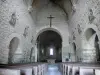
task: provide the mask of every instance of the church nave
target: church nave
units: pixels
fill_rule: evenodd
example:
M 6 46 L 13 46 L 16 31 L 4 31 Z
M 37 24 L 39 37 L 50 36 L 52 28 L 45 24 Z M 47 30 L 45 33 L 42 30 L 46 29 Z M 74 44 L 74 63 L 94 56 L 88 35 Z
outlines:
M 0 0 L 0 75 L 100 75 L 100 0 Z

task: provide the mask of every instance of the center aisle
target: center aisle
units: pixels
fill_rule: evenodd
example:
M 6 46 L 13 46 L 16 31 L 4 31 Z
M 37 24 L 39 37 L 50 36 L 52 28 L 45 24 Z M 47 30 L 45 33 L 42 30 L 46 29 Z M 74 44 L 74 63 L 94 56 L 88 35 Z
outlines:
M 52 65 L 48 65 L 48 71 L 46 75 L 62 75 L 60 71 L 59 72 L 59 68 L 57 64 L 50 64 Z

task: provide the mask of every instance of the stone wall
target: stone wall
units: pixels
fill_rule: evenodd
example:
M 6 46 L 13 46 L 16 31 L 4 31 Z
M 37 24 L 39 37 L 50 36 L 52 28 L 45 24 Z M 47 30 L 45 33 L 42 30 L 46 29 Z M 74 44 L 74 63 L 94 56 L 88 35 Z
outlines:
M 39 34 L 40 33 L 46 30 L 52 30 L 58 32 L 61 36 L 63 41 L 62 42 L 62 59 L 64 63 L 67 57 L 69 57 L 68 54 L 71 53 L 71 60 L 75 61 L 74 49 L 72 48 L 72 44 L 75 43 L 76 45 L 77 59 L 84 61 L 86 60 L 87 61 L 92 59 L 92 56 L 94 57 L 93 60 L 95 60 L 95 54 L 96 54 L 94 46 L 94 37 L 92 41 L 92 44 L 90 40 L 87 41 L 86 36 L 86 32 L 88 28 L 92 28 L 95 32 L 95 35 L 97 35 L 99 39 L 100 37 L 100 24 L 99 26 L 100 18 L 100 1 L 98 0 L 77 0 L 77 2 L 72 2 L 73 6 L 72 9 L 70 2 L 68 6 L 66 4 L 67 0 L 64 4 L 64 7 L 69 16 L 70 17 L 66 16 L 66 14 L 63 9 L 59 8 L 60 7 L 56 5 L 51 3 L 46 0 L 45 2 L 41 2 L 40 6 L 36 5 L 35 7 L 34 4 L 32 9 L 31 3 L 32 5 L 31 0 L 27 1 L 28 0 L 0 0 L 0 63 L 7 64 L 8 62 L 9 57 L 12 57 L 12 63 L 27 63 L 31 61 L 33 61 L 31 62 L 37 61 L 37 55 L 38 51 L 35 45 L 36 41 L 37 38 Z M 15 42 L 14 46 L 11 42 L 14 37 L 16 37 L 19 39 L 19 43 L 17 45 Z M 52 20 L 52 26 L 50 29 L 50 19 L 46 18 L 50 16 L 51 14 L 54 18 Z M 83 53 L 87 51 L 91 51 L 89 52 L 92 53 L 91 59 L 88 54 L 88 55 Z M 87 48 L 87 42 L 92 48 L 92 49 Z M 12 46 L 18 47 L 15 50 L 13 47 Z M 86 55 L 89 58 L 85 59 Z M 100 46 L 100 42 L 98 42 L 99 44 Z M 73 10 L 72 12 L 70 11 Z M 88 43 L 90 42 L 91 44 Z M 11 54 L 12 56 L 9 55 Z M 68 8 L 69 6 L 69 10 Z M 69 17 L 69 21 L 68 19 Z
M 43 7 L 38 11 L 36 21 L 37 19 L 36 24 L 36 38 L 38 34 L 42 32 L 47 30 L 51 30 L 55 31 L 59 34 L 61 35 L 63 41 L 62 42 L 62 52 L 65 50 L 67 51 L 68 49 L 67 48 L 65 49 L 63 47 L 67 47 L 69 44 L 68 40 L 69 42 L 69 37 L 68 26 L 67 19 L 66 15 L 61 8 L 58 7 L 58 6 L 51 3 L 48 4 Z M 51 14 L 54 18 L 52 20 L 52 26 L 50 29 L 50 19 L 46 18 L 50 16 Z M 64 60 L 63 56 L 62 59 Z
M 29 13 L 27 8 L 28 8 L 26 4 L 25 6 L 26 2 L 25 4 L 24 0 L 0 0 L 0 63 L 5 64 L 7 64 L 9 60 L 8 59 L 10 55 L 9 54 L 11 50 L 9 48 L 10 43 L 13 38 L 16 37 L 19 39 L 19 43 L 17 49 L 16 47 L 16 51 L 15 49 L 13 54 L 16 56 L 13 56 L 15 60 L 11 62 L 14 63 L 25 63 L 30 62 L 30 57 L 31 49 L 33 45 L 31 42 L 32 38 L 34 37 L 33 32 L 35 32 L 34 22 L 31 17 Z
M 73 39 L 71 39 L 73 44 L 74 41 L 77 47 L 77 50 L 80 50 L 78 54 L 78 57 L 81 57 L 81 55 L 79 55 L 79 54 L 84 52 L 84 49 L 88 50 L 86 49 L 88 48 L 83 48 L 87 45 L 84 43 L 82 43 L 84 42 L 82 41 L 87 42 L 86 38 L 85 33 L 88 28 L 92 28 L 95 32 L 96 30 L 96 35 L 97 33 L 99 39 L 100 35 L 100 30 L 99 32 L 100 28 L 100 24 L 99 26 L 100 22 L 99 24 L 100 20 L 100 8 L 99 10 L 100 6 L 100 1 L 98 0 L 78 0 L 78 2 L 73 5 L 75 9 L 75 12 L 71 15 L 68 24 L 69 22 L 69 32 L 71 33 L 70 36 L 73 37 L 74 35 L 75 39 L 71 38 Z M 92 53 L 95 52 L 93 49 Z M 83 55 L 82 57 L 84 58 L 85 56 Z M 89 56 L 88 54 L 87 59 Z M 91 57 L 90 60 L 92 57 L 91 55 Z M 96 59 L 95 57 L 94 60 Z M 100 42 L 99 43 L 100 45 Z

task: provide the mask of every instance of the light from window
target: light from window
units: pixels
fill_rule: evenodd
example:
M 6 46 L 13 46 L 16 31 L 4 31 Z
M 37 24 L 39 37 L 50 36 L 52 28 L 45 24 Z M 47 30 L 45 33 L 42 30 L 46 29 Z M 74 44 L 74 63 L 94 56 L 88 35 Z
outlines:
M 50 55 L 53 55 L 53 50 L 54 49 L 50 48 Z

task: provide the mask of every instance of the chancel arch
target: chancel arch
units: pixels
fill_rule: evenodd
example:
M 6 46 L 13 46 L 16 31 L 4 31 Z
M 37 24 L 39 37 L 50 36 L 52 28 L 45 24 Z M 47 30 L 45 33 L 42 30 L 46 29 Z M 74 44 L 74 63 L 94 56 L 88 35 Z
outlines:
M 82 49 L 83 47 L 82 52 L 82 61 L 85 62 L 98 62 L 100 60 L 100 56 L 99 45 L 99 40 L 98 36 L 97 31 L 92 28 L 89 28 L 85 31 L 84 36 L 84 40 L 82 42 Z
M 58 63 L 58 61 L 62 61 L 62 38 L 60 34 L 54 30 L 50 29 L 46 30 L 48 29 L 44 30 L 41 32 L 40 33 L 37 38 L 36 43 L 37 41 L 37 51 L 38 49 L 37 57 L 38 61 L 42 61 L 40 62 L 47 61 L 49 59 L 55 59 Z
M 48 28 L 41 28 L 36 32 L 35 41 L 37 41 L 38 36 L 45 31 L 50 30 L 58 33 L 61 37 L 61 38 L 63 38 L 62 35 L 60 31 L 61 30 L 56 29 L 58 28 L 52 28 L 54 27 L 50 28 L 46 27 Z M 62 41 L 63 43 L 63 39 L 62 39 Z
M 9 46 L 9 54 L 8 61 L 9 65 L 10 63 L 14 63 L 14 57 L 15 53 L 18 48 L 20 41 L 17 37 L 15 37 L 11 39 Z

